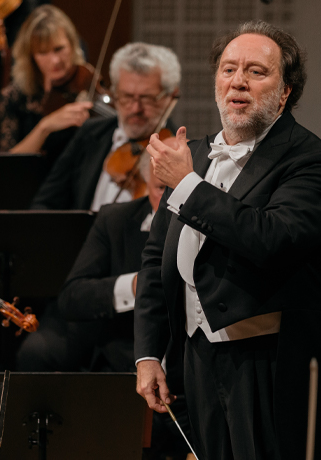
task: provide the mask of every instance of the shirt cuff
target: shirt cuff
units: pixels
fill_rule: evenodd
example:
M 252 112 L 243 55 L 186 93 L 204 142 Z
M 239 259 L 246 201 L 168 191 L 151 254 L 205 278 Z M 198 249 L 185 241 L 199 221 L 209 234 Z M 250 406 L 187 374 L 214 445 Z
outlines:
M 134 309 L 135 298 L 133 293 L 132 286 L 134 277 L 137 275 L 137 272 L 133 273 L 122 275 L 117 278 L 114 288 L 114 307 L 117 313 L 127 312 Z
M 168 210 L 169 210 L 176 214 L 179 214 L 179 210 L 181 206 L 182 206 L 199 183 L 204 180 L 195 172 L 191 172 L 186 176 L 182 180 L 176 187 L 171 194 L 167 201 L 168 206 Z
M 145 358 L 141 358 L 137 360 L 136 359 L 135 365 L 137 366 L 138 363 L 142 361 L 151 360 L 158 361 L 160 364 L 160 360 L 158 358 L 154 357 L 143 357 Z

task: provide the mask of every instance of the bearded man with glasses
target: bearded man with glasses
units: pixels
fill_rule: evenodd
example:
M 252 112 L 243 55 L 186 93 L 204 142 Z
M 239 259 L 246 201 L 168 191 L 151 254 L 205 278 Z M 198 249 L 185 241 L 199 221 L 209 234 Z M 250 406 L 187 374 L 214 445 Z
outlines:
M 148 138 L 155 130 L 172 101 L 178 94 L 181 75 L 181 68 L 177 57 L 173 51 L 165 47 L 141 43 L 128 44 L 116 51 L 111 61 L 110 68 L 111 88 L 117 115 L 108 119 L 102 118 L 96 118 L 89 120 L 80 128 L 63 153 L 35 197 L 31 207 L 35 209 L 54 209 L 59 210 L 78 209 L 98 211 L 101 205 L 114 202 L 117 196 L 117 202 L 126 202 L 132 199 L 131 193 L 127 189 L 121 190 L 119 186 L 111 177 L 106 169 L 106 159 L 110 154 L 128 141 L 138 141 Z

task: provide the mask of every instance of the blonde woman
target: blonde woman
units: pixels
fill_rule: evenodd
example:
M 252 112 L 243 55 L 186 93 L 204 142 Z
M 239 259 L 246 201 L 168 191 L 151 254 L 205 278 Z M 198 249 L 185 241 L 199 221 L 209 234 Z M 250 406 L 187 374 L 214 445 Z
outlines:
M 85 62 L 75 27 L 69 18 L 57 7 L 50 5 L 41 5 L 33 11 L 23 24 L 12 49 L 14 61 L 12 69 L 12 83 L 2 90 L 0 98 L 0 151 L 9 151 L 13 153 L 50 151 L 54 152 L 61 151 L 75 130 L 66 128 L 80 127 L 89 116 L 89 110 L 93 104 L 89 102 L 75 102 L 67 103 L 60 108 L 49 113 L 45 111 L 44 107 L 53 87 L 58 88 L 66 83 L 74 77 Z

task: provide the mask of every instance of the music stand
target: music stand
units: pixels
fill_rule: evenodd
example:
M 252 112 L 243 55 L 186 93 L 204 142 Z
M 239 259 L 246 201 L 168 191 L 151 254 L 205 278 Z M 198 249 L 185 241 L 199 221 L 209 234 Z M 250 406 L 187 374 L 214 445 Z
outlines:
M 47 166 L 44 157 L 40 154 L 24 154 L 0 153 L 0 209 L 21 210 L 29 208 L 32 200 L 39 188 L 47 172 Z
M 146 408 L 146 403 L 135 391 L 135 374 L 91 373 L 19 373 L 11 372 L 2 445 L 0 452 L 0 460 L 16 459 L 31 460 L 40 459 L 59 460 L 141 460 Z
M 95 216 L 92 212 L 86 211 L 0 211 L 0 296 L 10 302 L 14 296 L 34 298 L 56 297 L 68 274 L 78 254 L 92 224 Z

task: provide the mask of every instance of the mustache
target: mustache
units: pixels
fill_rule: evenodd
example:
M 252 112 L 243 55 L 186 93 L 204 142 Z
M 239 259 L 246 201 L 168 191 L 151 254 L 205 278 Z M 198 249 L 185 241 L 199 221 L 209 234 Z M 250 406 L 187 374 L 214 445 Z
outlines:
M 142 120 L 146 121 L 149 119 L 146 116 L 141 113 L 137 112 L 139 113 L 134 113 L 129 115 L 126 117 L 126 121 L 131 120 L 133 118 L 140 118 Z
M 248 94 L 244 95 L 244 93 L 239 93 L 235 91 L 231 91 L 225 98 L 225 102 L 229 102 L 235 99 L 239 99 L 248 103 L 252 103 L 254 100 L 254 98 Z

